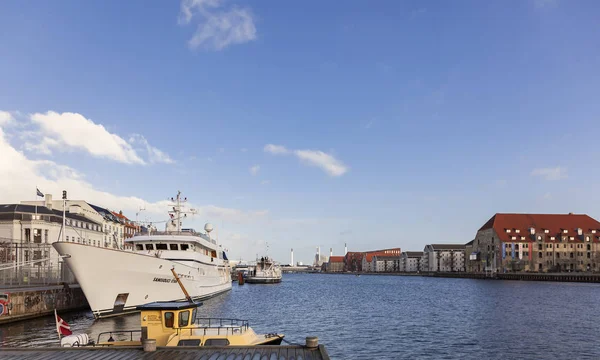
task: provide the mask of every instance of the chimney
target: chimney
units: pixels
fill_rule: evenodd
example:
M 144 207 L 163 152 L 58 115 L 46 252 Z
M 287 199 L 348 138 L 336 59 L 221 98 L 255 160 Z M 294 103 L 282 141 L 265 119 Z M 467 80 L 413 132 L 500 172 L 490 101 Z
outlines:
M 344 257 L 346 255 L 348 251 L 347 250 L 347 244 L 345 243 L 344 253 Z
M 119 215 L 123 215 L 123 213 L 121 209 L 119 212 Z
M 50 210 L 52 210 L 53 207 L 51 206 L 53 205 L 52 200 L 52 195 L 50 194 L 46 194 L 44 198 L 45 203 L 44 206 L 48 208 Z
M 291 250 L 291 257 L 290 266 L 294 266 L 294 260 L 293 247 Z

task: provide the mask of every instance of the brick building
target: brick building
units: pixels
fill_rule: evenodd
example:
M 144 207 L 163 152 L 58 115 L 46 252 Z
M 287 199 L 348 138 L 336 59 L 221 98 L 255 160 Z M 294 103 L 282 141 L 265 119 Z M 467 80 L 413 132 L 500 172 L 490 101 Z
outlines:
M 468 268 L 475 272 L 488 271 L 508 272 L 519 271 L 552 272 L 557 271 L 600 271 L 600 222 L 584 214 L 507 214 L 497 213 L 479 229 L 473 243 Z

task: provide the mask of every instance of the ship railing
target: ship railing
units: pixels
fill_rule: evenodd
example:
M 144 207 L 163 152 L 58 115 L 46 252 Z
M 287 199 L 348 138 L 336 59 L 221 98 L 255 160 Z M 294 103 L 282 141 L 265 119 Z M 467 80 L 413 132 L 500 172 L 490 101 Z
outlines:
M 196 318 L 194 322 L 194 326 L 177 329 L 177 334 L 185 335 L 189 332 L 189 335 L 197 335 L 199 331 L 204 335 L 232 335 L 244 333 L 249 329 L 249 324 L 248 320 L 225 318 Z
M 123 341 L 127 341 L 127 333 L 129 336 L 129 341 L 133 341 L 133 337 L 134 333 L 139 333 L 140 336 L 135 339 L 141 339 L 141 334 L 141 330 L 118 330 L 116 331 L 112 331 L 102 332 L 98 335 L 98 339 L 96 344 L 100 344 L 101 340 L 101 337 L 105 337 L 108 335 L 106 342 Z

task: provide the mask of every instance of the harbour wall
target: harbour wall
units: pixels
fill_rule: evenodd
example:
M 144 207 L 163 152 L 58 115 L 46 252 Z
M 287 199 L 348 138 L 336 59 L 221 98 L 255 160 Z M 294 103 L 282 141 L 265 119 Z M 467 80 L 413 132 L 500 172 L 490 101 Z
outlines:
M 496 274 L 456 272 L 433 272 L 411 273 L 406 273 L 390 272 L 386 273 L 378 272 L 361 272 L 360 275 L 372 275 L 395 276 L 414 276 L 433 277 L 456 278 L 484 279 L 487 280 L 507 280 L 530 281 L 543 281 L 566 282 L 575 282 L 600 283 L 600 274 L 562 273 L 500 273 Z M 355 275 L 358 273 L 340 272 L 321 272 L 325 274 L 336 274 Z
M 0 325 L 6 323 L 34 318 L 47 315 L 53 313 L 55 309 L 60 312 L 89 308 L 89 306 L 82 290 L 78 285 L 64 285 L 48 286 L 21 288 L 0 288 Z

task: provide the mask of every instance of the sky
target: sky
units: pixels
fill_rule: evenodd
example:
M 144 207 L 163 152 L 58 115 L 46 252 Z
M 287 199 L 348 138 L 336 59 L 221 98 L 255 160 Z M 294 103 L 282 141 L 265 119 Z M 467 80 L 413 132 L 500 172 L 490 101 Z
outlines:
M 465 243 L 473 239 L 478 228 L 497 212 L 584 213 L 600 219 L 599 150 L 595 135 L 600 132 L 600 51 L 599 2 L 554 0 L 492 1 L 253 1 L 236 0 L 23 2 L 12 0 L 0 2 L 0 203 L 34 200 L 36 187 L 58 199 L 65 189 L 71 199 L 82 199 L 160 225 L 167 217 L 168 201 L 179 189 L 197 212 L 184 225 L 201 229 L 205 222 L 213 222 L 220 243 L 229 250 L 230 258 L 251 260 L 266 253 L 286 264 L 293 247 L 296 261 L 311 263 L 318 245 L 324 254 L 342 255 L 346 243 L 350 252 L 399 247 L 404 251 L 420 251 L 429 243 Z

